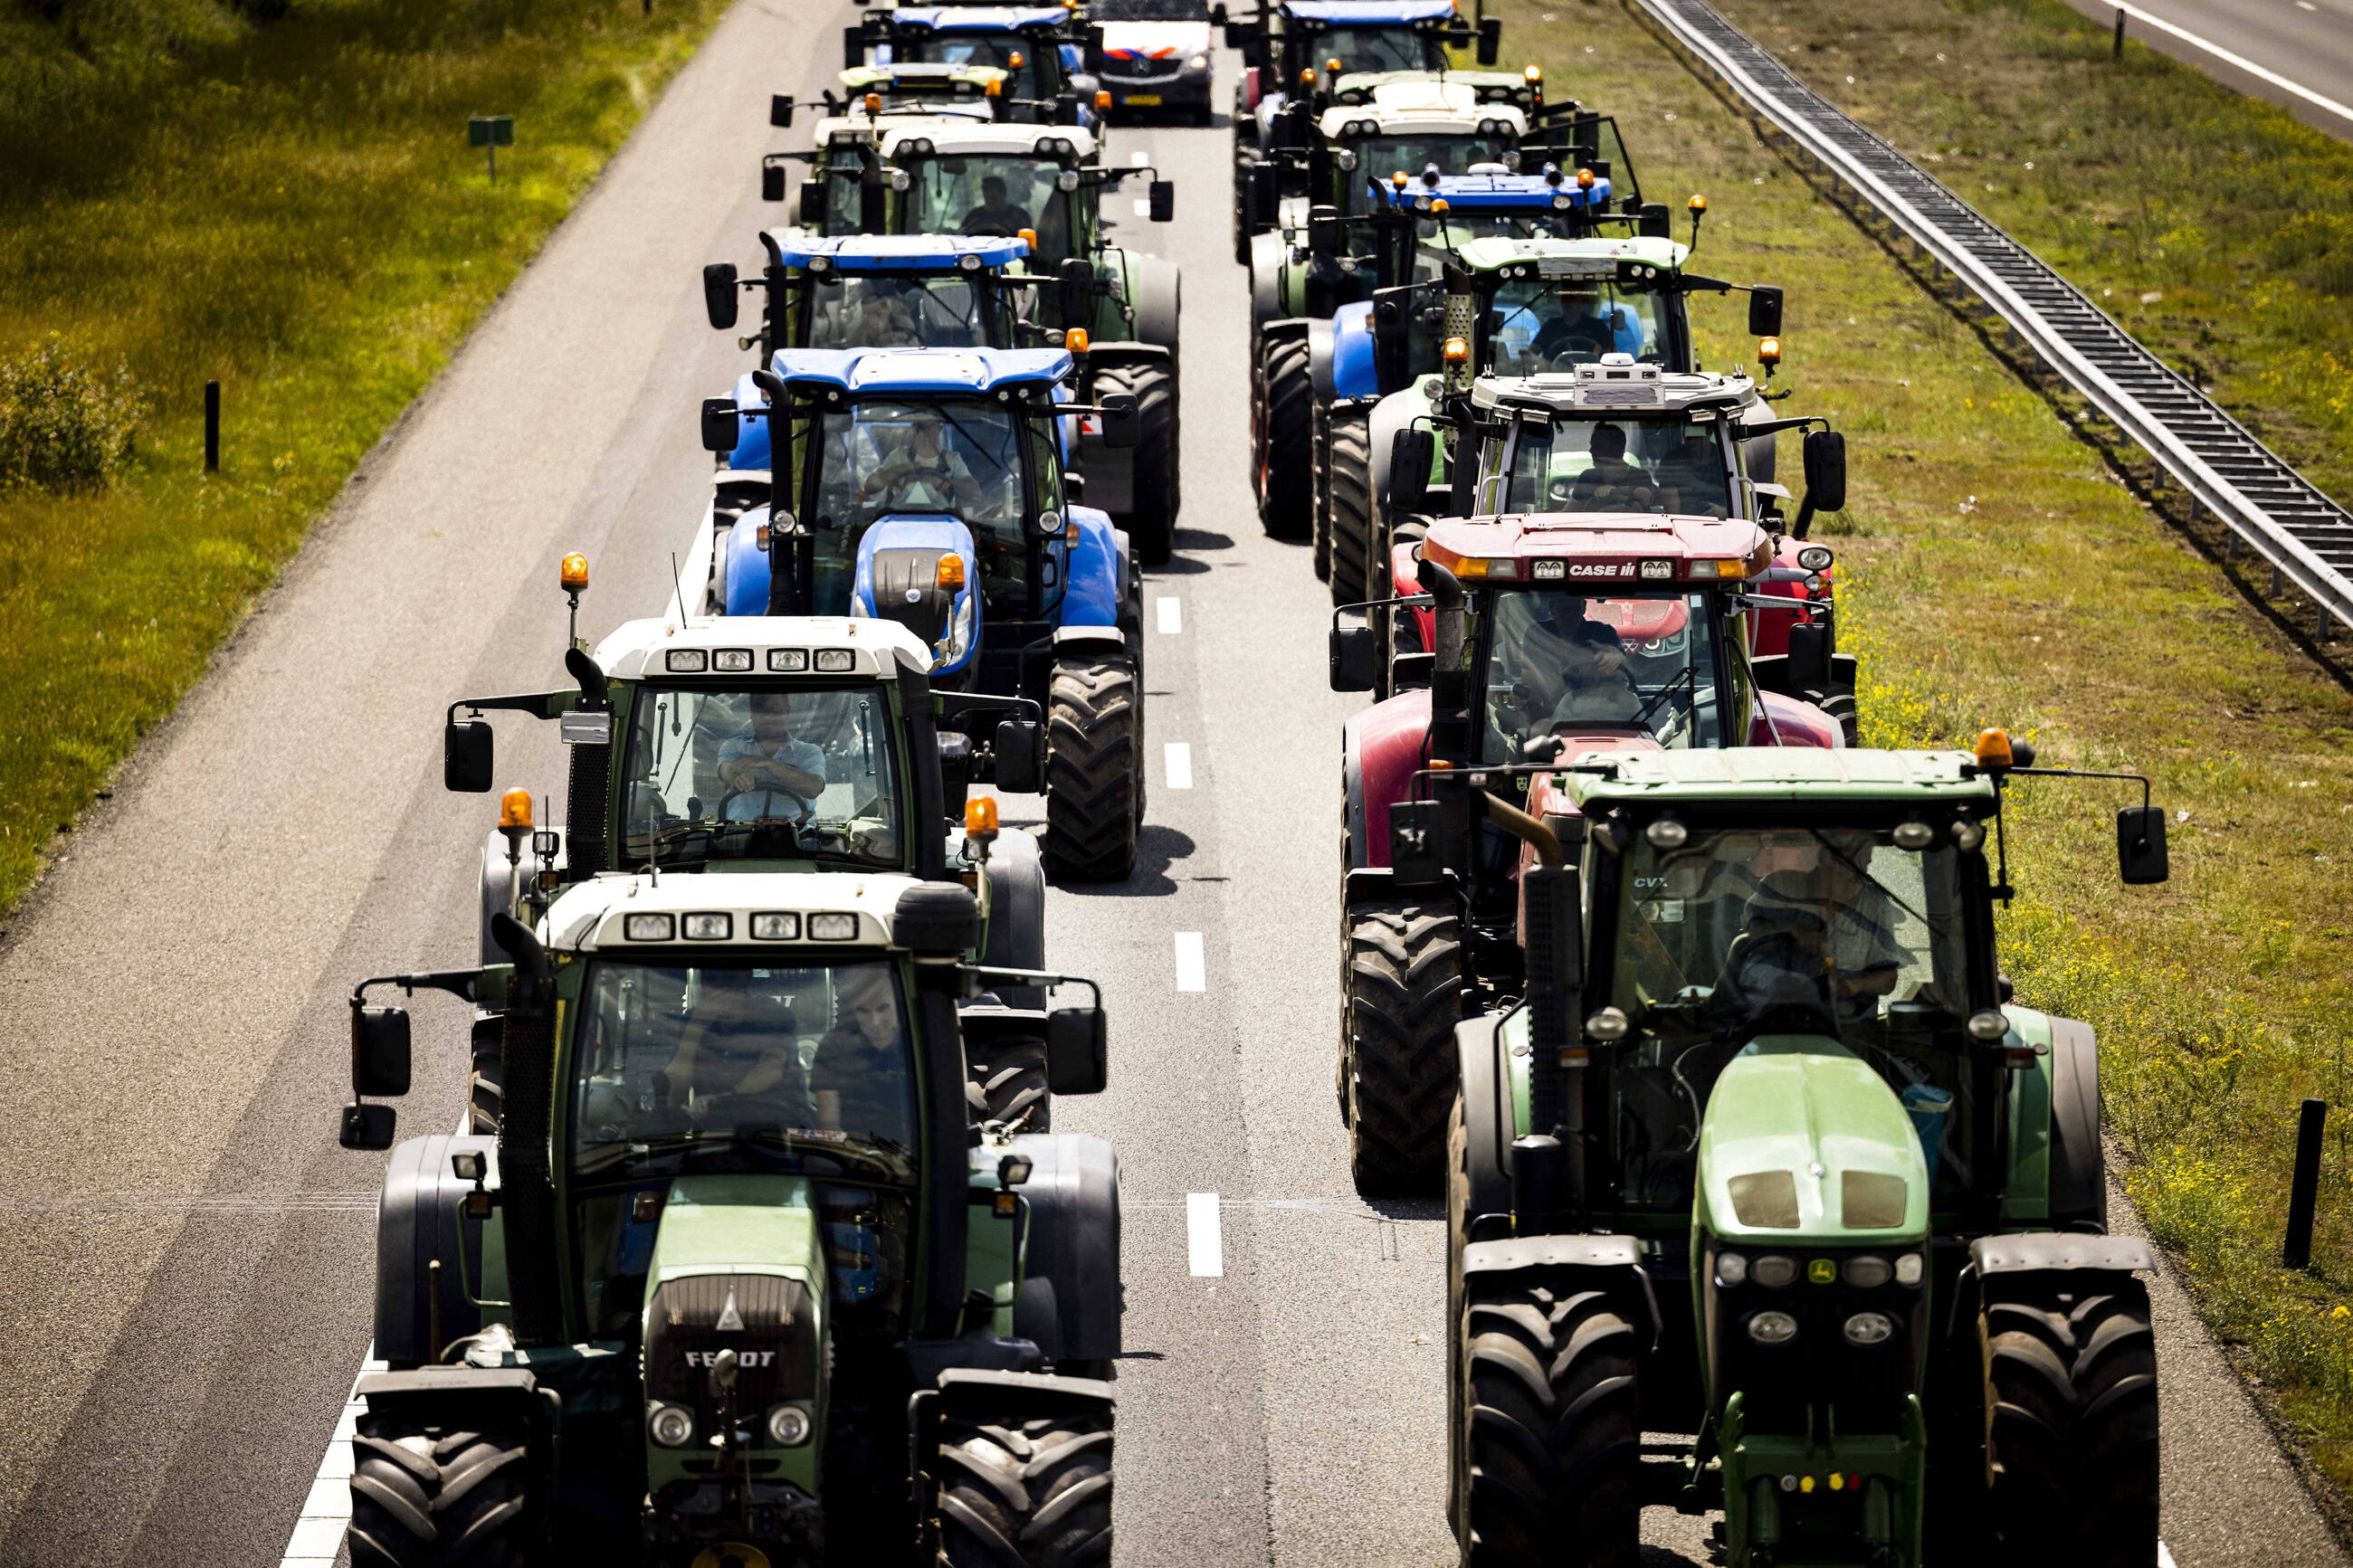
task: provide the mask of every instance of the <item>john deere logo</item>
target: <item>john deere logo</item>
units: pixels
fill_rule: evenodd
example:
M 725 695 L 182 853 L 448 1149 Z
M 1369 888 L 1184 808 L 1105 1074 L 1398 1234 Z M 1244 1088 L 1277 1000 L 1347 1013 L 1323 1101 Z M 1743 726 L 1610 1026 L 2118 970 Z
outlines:
M 1837 1266 L 1834 1260 L 1828 1258 L 1816 1258 L 1810 1261 L 1808 1267 L 1808 1278 L 1810 1284 L 1824 1285 L 1834 1282 L 1837 1277 Z

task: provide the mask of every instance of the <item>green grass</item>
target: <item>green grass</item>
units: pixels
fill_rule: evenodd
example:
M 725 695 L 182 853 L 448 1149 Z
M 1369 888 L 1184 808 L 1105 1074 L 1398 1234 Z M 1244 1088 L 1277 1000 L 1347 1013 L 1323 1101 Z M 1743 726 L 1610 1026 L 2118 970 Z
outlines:
M 2353 1221 L 2343 1112 L 2333 1114 L 2314 1275 L 2292 1278 L 2276 1266 L 2297 1102 L 2307 1094 L 2342 1103 L 2353 1027 L 2353 917 L 2343 890 L 2353 851 L 2353 700 L 2126 489 L 2059 415 L 1616 5 L 1573 0 L 1502 0 L 1511 50 L 1535 49 L 1555 88 L 1617 115 L 1651 199 L 1711 196 L 1699 269 L 1788 287 L 1788 410 L 1831 414 L 1851 439 L 1851 508 L 1820 531 L 1840 552 L 1844 633 L 1865 659 L 1865 736 L 1875 744 L 1951 744 L 1997 722 L 2036 738 L 2048 761 L 2147 770 L 2171 810 L 2174 880 L 2159 889 L 2117 886 L 2111 812 L 2138 797 L 2119 785 L 2025 783 L 2015 793 L 2010 847 L 2021 898 L 2005 922 L 2005 963 L 2024 1002 L 2089 1020 L 2100 1030 L 2107 1109 L 2127 1188 L 2275 1417 L 2333 1488 L 2353 1480 Z M 2353 208 L 2353 151 L 2137 49 L 2116 75 L 2099 32 L 2057 4 L 1883 0 L 1871 7 L 1806 7 L 1784 0 L 1715 1 L 1908 152 L 1944 153 L 1936 170 L 2054 259 L 2168 355 L 2189 357 L 2223 399 L 2341 495 L 2348 489 L 2343 416 L 2353 325 L 2334 250 L 2289 260 L 2294 246 Z M 1737 304 L 1697 303 L 1703 355 L 1719 365 L 1749 357 Z
M 0 914 L 23 896 L 48 845 L 194 681 L 366 453 L 435 374 L 622 141 L 723 6 L 723 0 L 659 0 L 648 18 L 636 0 L 296 0 L 281 17 L 200 0 L 34 0 L 0 16 L 0 358 L 22 359 L 53 340 L 93 369 L 126 367 L 148 412 L 127 469 L 103 491 L 0 490 Z M 464 132 L 472 112 L 512 112 L 517 134 L 492 184 Z M 201 474 L 202 384 L 224 383 L 224 470 Z

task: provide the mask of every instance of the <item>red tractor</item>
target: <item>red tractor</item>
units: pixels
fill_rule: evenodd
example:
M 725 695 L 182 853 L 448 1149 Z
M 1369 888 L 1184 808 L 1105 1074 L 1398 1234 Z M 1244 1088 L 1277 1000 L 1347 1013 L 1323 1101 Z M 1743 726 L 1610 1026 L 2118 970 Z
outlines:
M 1574 814 L 1552 776 L 1566 760 L 1594 752 L 1773 745 L 1837 748 L 1847 742 L 1838 720 L 1789 690 L 1820 689 L 1827 639 L 1788 634 L 1796 602 L 1774 590 L 1810 587 L 1830 566 L 1827 548 L 1782 541 L 1749 517 L 1534 510 L 1428 521 L 1426 535 L 1400 542 L 1390 566 L 1398 598 L 1369 608 L 1401 623 L 1386 640 L 1364 623 L 1335 616 L 1331 659 L 1334 689 L 1370 691 L 1383 676 L 1395 692 L 1353 718 L 1345 729 L 1344 1002 L 1338 1088 L 1360 1191 L 1421 1193 L 1436 1181 L 1455 1083 L 1454 1025 L 1516 995 L 1524 977 L 1521 870 L 1542 857 L 1547 817 Z M 1842 487 L 1842 452 L 1816 463 L 1816 510 Z M 1779 620 L 1788 651 L 1776 658 L 1757 653 L 1760 624 Z M 1381 642 L 1398 650 L 1379 670 Z

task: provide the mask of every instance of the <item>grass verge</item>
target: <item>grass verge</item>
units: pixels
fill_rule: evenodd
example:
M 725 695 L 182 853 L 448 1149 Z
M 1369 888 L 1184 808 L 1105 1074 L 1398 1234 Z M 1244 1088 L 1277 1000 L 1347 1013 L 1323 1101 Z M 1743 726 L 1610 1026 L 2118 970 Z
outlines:
M 1514 50 L 1533 45 L 1556 88 L 1618 117 L 1651 199 L 1710 195 L 1702 269 L 1788 287 L 1789 410 L 1828 413 L 1850 435 L 1851 508 L 1820 531 L 1841 551 L 1844 626 L 1864 659 L 1866 737 L 1874 744 L 1951 744 L 1996 721 L 2033 735 L 2049 761 L 2147 770 L 2174 818 L 2174 881 L 2158 889 L 2116 887 L 2110 816 L 2122 788 L 2034 783 L 2015 792 L 2011 859 L 2023 896 L 2005 924 L 2005 961 L 2024 1001 L 2091 1021 L 2100 1031 L 2107 1109 L 2134 1200 L 2329 1499 L 2353 1479 L 2353 1270 L 2343 1112 L 2333 1112 L 2314 1274 L 2292 1277 L 2276 1267 L 2297 1101 L 2309 1094 L 2341 1102 L 2353 1013 L 2353 920 L 2341 889 L 2353 849 L 2353 700 L 2136 498 L 2060 414 L 1692 78 L 1620 5 L 1577 0 L 1500 0 Z M 1802 75 L 1850 101 L 1870 84 L 1873 126 L 1914 153 L 1951 148 L 1938 172 L 2087 284 L 2165 353 L 2190 352 L 2222 397 L 2341 494 L 2349 280 L 2267 248 L 2353 199 L 2353 152 L 2146 52 L 2126 58 L 2130 79 L 2094 91 L 2086 26 L 2057 4 L 1887 0 L 1871 9 L 1867 73 L 1853 14 L 1768 0 L 1716 0 L 1735 23 L 1796 56 Z M 1718 364 L 1749 357 L 1736 306 L 1697 306 L 1703 355 Z
M 60 353 L 129 393 L 145 411 L 127 463 L 102 489 L 0 489 L 0 917 L 29 887 L 52 840 L 189 687 L 366 453 L 421 391 L 587 185 L 725 5 L 719 0 L 118 0 L 0 13 L 0 358 L 24 364 Z M 512 113 L 517 145 L 502 150 L 496 183 L 466 139 L 470 114 Z M 202 474 L 202 387 L 224 383 L 223 470 Z

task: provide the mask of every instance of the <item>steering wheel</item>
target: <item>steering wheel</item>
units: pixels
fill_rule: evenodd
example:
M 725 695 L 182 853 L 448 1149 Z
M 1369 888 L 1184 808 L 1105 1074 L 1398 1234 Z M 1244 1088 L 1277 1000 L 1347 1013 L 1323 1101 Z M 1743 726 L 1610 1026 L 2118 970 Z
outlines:
M 813 819 L 816 814 L 817 800 L 780 784 L 772 784 L 729 791 L 722 796 L 714 809 L 714 816 L 721 823 L 739 820 L 746 824 L 781 822 L 797 827 Z M 768 815 L 742 819 L 731 818 L 728 808 L 737 798 L 749 795 L 782 795 L 797 804 L 801 809 L 799 816 L 789 817 Z

